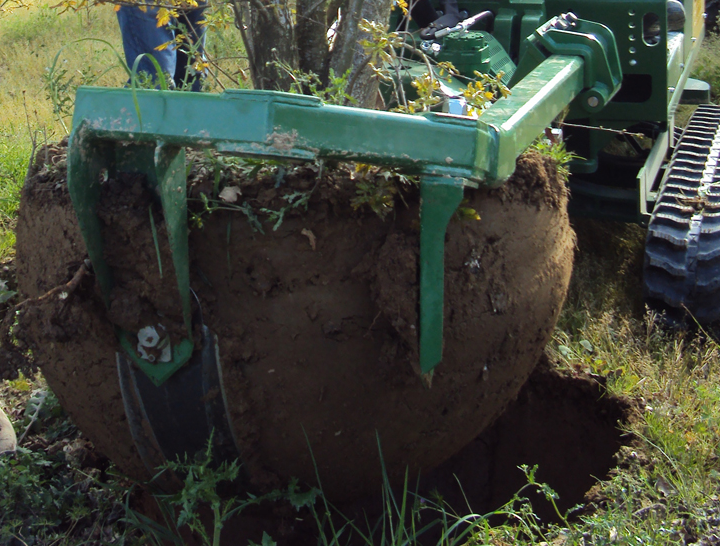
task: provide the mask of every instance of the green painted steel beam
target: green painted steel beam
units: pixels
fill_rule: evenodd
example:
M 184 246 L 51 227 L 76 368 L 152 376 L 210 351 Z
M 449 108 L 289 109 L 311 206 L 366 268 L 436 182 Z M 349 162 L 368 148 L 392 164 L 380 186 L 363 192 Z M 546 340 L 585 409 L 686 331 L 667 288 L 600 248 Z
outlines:
M 515 169 L 515 160 L 555 118 L 583 89 L 583 61 L 579 57 L 567 56 L 552 56 L 539 65 L 526 77 L 513 87 L 511 96 L 498 101 L 479 118 L 475 172 L 484 172 L 486 185 L 493 186 L 507 179 Z
M 328 105 L 313 97 L 270 91 L 235 90 L 216 95 L 147 90 L 137 91 L 135 96 L 127 89 L 80 88 L 77 95 L 73 125 L 77 127 L 84 123 L 94 139 L 130 142 L 162 142 L 174 146 L 210 147 L 224 153 L 306 161 L 320 159 L 351 161 L 393 166 L 408 173 L 466 178 L 488 186 L 497 186 L 513 172 L 516 158 L 582 88 L 577 82 L 582 79 L 582 61 L 576 57 L 553 56 L 545 61 L 513 90 L 513 94 L 490 107 L 479 120 L 439 113 L 413 115 Z M 515 155 L 504 153 L 495 167 L 495 149 L 516 150 Z M 533 112 L 525 112 L 528 101 L 533 103 Z
M 136 142 L 161 140 L 172 145 L 214 148 L 221 152 L 249 156 L 303 160 L 326 159 L 364 162 L 395 166 L 408 172 L 473 177 L 476 121 L 469 118 L 446 117 L 441 114 L 417 116 L 355 108 L 327 105 L 314 97 L 279 92 L 244 90 L 230 90 L 220 94 L 194 94 L 148 90 L 137 91 L 136 96 L 128 89 L 79 88 L 77 96 L 73 126 L 77 127 L 86 119 L 95 139 Z

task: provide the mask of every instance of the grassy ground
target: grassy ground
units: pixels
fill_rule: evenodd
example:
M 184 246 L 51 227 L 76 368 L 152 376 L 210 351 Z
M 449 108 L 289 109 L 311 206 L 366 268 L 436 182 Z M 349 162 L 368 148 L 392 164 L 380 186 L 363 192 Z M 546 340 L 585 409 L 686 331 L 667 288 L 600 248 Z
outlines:
M 607 481 L 600 483 L 579 519 L 542 529 L 522 502 L 506 508 L 516 524 L 490 528 L 485 520 L 437 509 L 447 528 L 463 517 L 472 524 L 457 544 L 491 544 L 540 543 L 559 545 L 648 544 L 716 544 L 720 535 L 720 349 L 708 334 L 667 332 L 644 310 L 639 296 L 644 232 L 637 227 L 578 222 L 579 252 L 570 294 L 548 352 L 559 368 L 569 374 L 588 373 L 606 386 L 607 394 L 629 398 L 635 409 L 626 429 L 629 444 L 618 453 L 618 464 Z M 0 464 L 0 544 L 158 544 L 163 532 L 129 508 L 127 491 L 130 483 L 114 474 L 106 460 L 95 460 L 44 384 L 41 376 L 3 382 L 0 386 L 0 405 L 10 414 L 20 437 L 28 430 L 16 459 Z M 57 140 L 66 134 L 68 105 L 62 87 L 74 76 L 73 84 L 93 77 L 116 61 L 112 48 L 119 50 L 119 36 L 112 8 L 104 7 L 87 12 L 59 15 L 44 5 L 5 19 L 0 27 L 0 168 L 0 258 L 11 257 L 14 240 L 12 230 L 20 189 L 33 143 Z M 395 505 L 388 499 L 386 544 L 413 544 L 412 529 L 397 523 L 417 516 L 415 503 Z M 304 496 L 291 487 L 275 499 L 300 505 L 316 500 L 311 508 L 327 544 L 348 530 L 332 529 L 322 517 L 325 508 L 314 493 Z M 194 506 L 194 500 L 213 500 L 213 472 L 198 473 L 192 498 L 165 499 L 165 506 Z M 697 75 L 720 83 L 720 43 L 713 38 L 700 61 Z M 211 50 L 220 58 L 240 50 L 236 32 L 211 39 Z M 126 77 L 119 65 L 102 76 L 100 83 L 120 86 Z M 227 71 L 242 84 L 241 65 L 233 60 Z M 108 44 L 92 41 L 70 44 L 80 37 L 102 37 Z M 180 543 L 172 532 L 163 538 Z M 58 56 L 53 74 L 47 71 Z
M 719 348 L 716 342 L 702 333 L 672 332 L 659 327 L 657 317 L 641 309 L 639 269 L 642 263 L 643 231 L 636 227 L 580 224 L 580 249 L 570 294 L 549 350 L 559 365 L 569 371 L 580 370 L 593 374 L 606 384 L 608 394 L 626 397 L 634 401 L 636 409 L 632 418 L 624 427 L 634 440 L 630 447 L 621 451 L 612 479 L 597 488 L 599 501 L 592 516 L 583 517 L 579 530 L 590 535 L 592 544 L 689 544 L 717 532 L 718 490 L 718 450 L 720 446 L 720 389 Z
M 12 254 L 14 235 L 12 229 L 13 217 L 18 205 L 19 191 L 24 178 L 34 141 L 39 144 L 56 141 L 65 136 L 69 119 L 67 115 L 59 115 L 49 97 L 52 92 L 49 69 L 57 57 L 56 82 L 61 73 L 77 82 L 84 78 L 82 74 L 98 73 L 109 64 L 117 64 L 110 46 L 92 41 L 72 43 L 80 38 L 92 37 L 104 39 L 117 49 L 121 44 L 115 16 L 110 6 L 77 13 L 59 14 L 48 6 L 55 2 L 42 2 L 32 9 L 19 11 L 3 19 L 0 25 L 0 40 L 3 44 L 0 55 L 0 125 L 0 259 Z M 118 67 L 102 78 L 100 84 L 119 85 L 124 72 Z

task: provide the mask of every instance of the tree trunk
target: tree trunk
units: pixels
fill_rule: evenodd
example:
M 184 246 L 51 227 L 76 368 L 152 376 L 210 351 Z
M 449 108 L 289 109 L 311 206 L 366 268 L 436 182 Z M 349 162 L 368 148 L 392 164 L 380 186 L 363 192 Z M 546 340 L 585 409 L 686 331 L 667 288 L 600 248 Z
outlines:
M 326 83 L 330 67 L 338 77 L 350 70 L 356 71 L 360 66 L 364 69 L 356 79 L 352 93 L 362 106 L 374 107 L 378 84 L 372 80 L 372 71 L 363 64 L 365 56 L 359 42 L 362 38 L 358 25 L 362 18 L 386 23 L 389 17 L 392 0 L 296 0 L 296 23 L 292 17 L 286 0 L 231 0 L 235 9 L 236 23 L 242 34 L 248 55 L 253 84 L 256 89 L 289 90 L 293 80 L 287 71 L 296 69 L 317 74 Z M 342 14 L 332 50 L 327 43 L 327 32 L 335 17 L 339 7 Z
M 327 0 L 297 0 L 297 24 L 296 35 L 299 57 L 299 69 L 305 72 L 311 72 L 319 76 L 322 81 L 327 81 L 329 48 L 327 37 L 328 24 L 327 17 Z
M 359 11 L 352 19 L 352 29 L 345 37 L 346 41 L 343 45 L 343 49 L 337 52 L 337 57 L 334 56 L 331 65 L 337 74 L 343 74 L 348 68 L 352 67 L 350 81 L 355 81 L 350 93 L 357 101 L 359 106 L 373 109 L 376 105 L 378 94 L 378 81 L 374 77 L 372 69 L 365 64 L 366 56 L 359 42 L 369 36 L 359 30 L 358 24 L 361 19 L 388 23 L 393 0 L 357 0 L 361 5 Z M 361 70 L 360 74 L 356 74 L 357 70 Z M 354 0 L 350 0 L 351 5 Z
M 235 1 L 234 6 L 248 54 L 253 85 L 256 89 L 279 90 L 288 90 L 293 80 L 283 66 L 293 70 L 298 68 L 298 53 L 295 44 L 294 24 L 287 4 L 281 0 L 252 0 L 248 3 Z
M 361 47 L 358 43 L 359 30 L 358 25 L 362 17 L 363 6 L 379 0 L 347 0 L 341 8 L 341 18 L 337 29 L 337 33 L 331 55 L 330 66 L 338 77 L 342 75 L 353 66 L 352 65 L 356 50 L 362 51 Z

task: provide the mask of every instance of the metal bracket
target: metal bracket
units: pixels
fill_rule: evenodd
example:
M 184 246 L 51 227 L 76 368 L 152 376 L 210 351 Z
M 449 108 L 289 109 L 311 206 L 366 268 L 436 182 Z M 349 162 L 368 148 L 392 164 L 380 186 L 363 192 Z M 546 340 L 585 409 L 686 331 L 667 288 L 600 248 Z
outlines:
M 580 19 L 571 12 L 554 17 L 538 28 L 526 41 L 527 46 L 511 82 L 511 87 L 524 78 L 538 65 L 551 55 L 569 55 L 582 57 L 584 61 L 583 81 L 585 90 L 580 94 L 574 103 L 587 113 L 596 113 L 603 109 L 620 88 L 623 78 L 619 56 L 614 36 L 611 30 L 603 24 Z
M 140 370 L 122 353 L 117 353 L 117 367 L 122 396 L 131 433 L 146 468 L 154 475 L 166 461 L 172 461 L 204 451 L 211 436 L 213 441 L 213 461 L 235 460 L 240 456 L 228 419 L 216 338 L 206 326 L 202 325 L 202 346 L 200 351 L 196 351 L 186 366 L 176 372 L 160 386 L 156 386 L 150 377 Z M 169 482 L 159 484 L 166 488 L 170 487 Z
M 102 237 L 102 227 L 95 211 L 100 197 L 102 181 L 119 169 L 125 170 L 124 164 L 131 163 L 133 171 L 146 173 L 149 184 L 159 193 L 164 215 L 187 335 L 183 340 L 173 346 L 172 357 L 169 362 L 149 363 L 137 354 L 134 341 L 135 333 L 125 332 L 118 329 L 118 338 L 131 359 L 141 368 L 156 385 L 160 385 L 188 361 L 192 355 L 194 344 L 192 337 L 189 274 L 189 263 L 185 163 L 185 148 L 165 144 L 162 140 L 155 145 L 150 160 L 149 145 L 135 145 L 120 150 L 115 142 L 97 140 L 90 137 L 91 132 L 86 123 L 81 123 L 74 131 L 73 145 L 70 149 L 68 184 L 70 193 L 105 304 L 109 307 L 114 281 L 112 271 L 105 259 Z

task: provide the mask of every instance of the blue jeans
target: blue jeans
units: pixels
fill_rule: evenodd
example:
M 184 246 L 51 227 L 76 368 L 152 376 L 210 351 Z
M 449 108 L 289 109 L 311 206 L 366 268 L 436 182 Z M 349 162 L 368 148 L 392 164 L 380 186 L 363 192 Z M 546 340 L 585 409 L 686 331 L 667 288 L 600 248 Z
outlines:
M 202 86 L 202 73 L 195 70 L 192 66 L 194 59 L 188 59 L 187 53 L 194 44 L 200 44 L 196 52 L 202 55 L 205 37 L 205 27 L 199 23 L 203 20 L 204 6 L 197 9 L 182 11 L 177 19 L 172 18 L 169 25 L 158 27 L 156 17 L 158 8 L 148 6 L 145 13 L 136 6 L 122 5 L 117 14 L 122 37 L 125 56 L 130 70 L 139 55 L 146 54 L 152 55 L 161 67 L 163 73 L 169 74 L 176 88 L 190 87 L 192 91 L 199 91 Z M 157 74 L 154 65 L 147 57 L 143 57 L 139 62 L 137 71 L 146 73 L 155 79 Z M 187 38 L 181 46 L 172 45 L 160 51 L 155 48 L 170 41 L 174 41 L 176 33 L 183 33 Z M 167 83 L 172 88 L 172 82 Z

